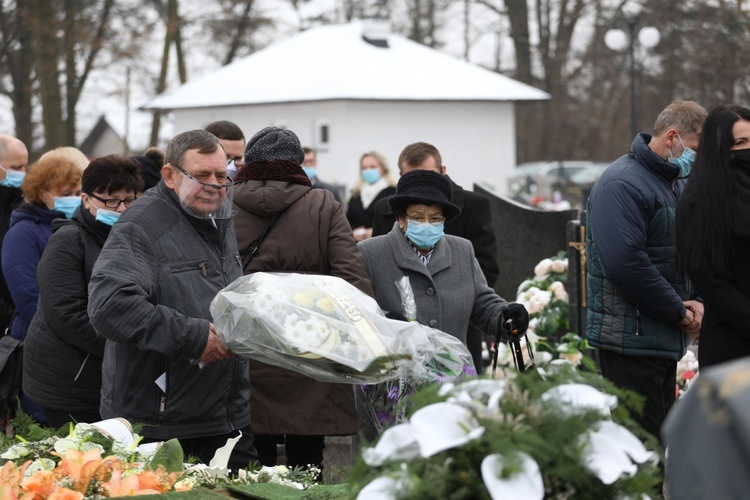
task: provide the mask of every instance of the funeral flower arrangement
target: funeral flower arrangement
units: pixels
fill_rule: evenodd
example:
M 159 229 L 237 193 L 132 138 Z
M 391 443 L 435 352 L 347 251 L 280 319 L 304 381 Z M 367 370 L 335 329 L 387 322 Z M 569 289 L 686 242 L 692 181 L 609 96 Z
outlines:
M 563 250 L 555 257 L 542 259 L 535 267 L 533 278 L 525 280 L 518 288 L 516 302 L 523 304 L 530 313 L 530 322 L 526 337 L 521 340 L 523 344 L 524 361 L 528 364 L 526 343 L 529 343 L 534 354 L 534 361 L 537 366 L 543 366 L 554 359 L 564 359 L 576 366 L 582 366 L 591 371 L 596 371 L 595 360 L 589 355 L 591 349 L 583 338 L 574 332 L 569 332 L 569 299 L 566 287 L 568 276 L 568 261 Z M 501 344 L 498 349 L 498 364 L 508 366 L 513 362 L 509 347 L 505 344 Z
M 285 467 L 265 467 L 240 471 L 230 478 L 226 465 L 234 443 L 230 440 L 226 446 L 218 451 L 210 465 L 185 463 L 182 450 L 177 440 L 139 445 L 140 437 L 132 431 L 129 423 L 122 419 L 113 419 L 100 422 L 70 424 L 69 430 L 61 435 L 40 427 L 24 414 L 19 414 L 14 423 L 17 433 L 13 440 L 4 437 L 0 445 L 0 495 L 1 499 L 92 499 L 186 491 L 201 488 L 229 488 L 264 483 L 273 483 L 303 490 L 314 485 L 320 471 L 313 468 L 306 470 L 291 470 Z
M 461 374 L 466 366 L 471 366 L 471 356 L 458 338 L 417 323 L 388 319 L 373 299 L 342 279 L 330 276 L 272 273 L 256 273 L 240 278 L 218 293 L 211 305 L 211 312 L 222 342 L 236 354 L 299 372 L 317 380 L 327 382 L 372 384 L 402 378 L 430 380 L 450 374 Z
M 507 368 L 500 379 L 475 379 L 423 389 L 414 398 L 414 407 L 406 422 L 387 429 L 373 447 L 363 449 L 361 458 L 352 471 L 352 487 L 358 499 L 489 498 L 558 499 L 643 498 L 654 493 L 658 482 L 658 443 L 633 424 L 625 407 L 633 404 L 632 395 L 619 391 L 595 374 L 579 371 L 565 363 L 550 366 L 545 376 L 535 371 L 521 374 Z M 630 429 L 643 436 L 648 444 L 648 449 Z
M 692 349 L 688 348 L 687 352 L 678 363 L 676 372 L 677 380 L 676 397 L 682 397 L 692 384 L 698 377 L 699 371 L 699 363 Z

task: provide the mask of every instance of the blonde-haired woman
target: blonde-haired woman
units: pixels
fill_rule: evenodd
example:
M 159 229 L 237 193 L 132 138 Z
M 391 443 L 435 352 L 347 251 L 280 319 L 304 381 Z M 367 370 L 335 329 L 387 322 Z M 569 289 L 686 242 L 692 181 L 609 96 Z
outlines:
M 386 198 L 394 194 L 396 184 L 390 174 L 386 158 L 378 152 L 372 151 L 363 154 L 360 160 L 360 179 L 352 190 L 352 196 L 348 205 L 347 218 L 353 230 L 354 237 L 357 242 L 370 238 L 372 234 L 372 228 L 376 203 L 381 199 Z

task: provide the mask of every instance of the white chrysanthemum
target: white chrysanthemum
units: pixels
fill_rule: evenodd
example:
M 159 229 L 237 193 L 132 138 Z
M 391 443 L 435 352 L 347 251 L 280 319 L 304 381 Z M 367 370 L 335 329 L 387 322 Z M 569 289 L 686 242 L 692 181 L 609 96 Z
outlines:
M 259 316 L 263 316 L 271 313 L 276 308 L 279 306 L 279 301 L 273 294 L 266 292 L 259 292 L 252 297 L 252 307 L 255 313 Z

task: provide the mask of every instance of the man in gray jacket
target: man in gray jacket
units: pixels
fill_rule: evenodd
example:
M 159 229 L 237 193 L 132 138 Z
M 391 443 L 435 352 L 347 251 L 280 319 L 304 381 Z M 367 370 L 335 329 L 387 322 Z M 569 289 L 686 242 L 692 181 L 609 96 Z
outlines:
M 231 182 L 228 177 L 225 151 L 217 138 L 204 130 L 194 130 L 177 135 L 168 146 L 160 183 L 137 200 L 114 226 L 93 270 L 89 291 L 89 317 L 97 332 L 107 339 L 102 370 L 102 397 L 100 411 L 103 418 L 121 417 L 144 424 L 142 433 L 149 441 L 178 438 L 186 454 L 196 455 L 207 464 L 216 450 L 241 432 L 243 437 L 236 444 L 229 463 L 231 469 L 243 468 L 257 459 L 250 427 L 250 382 L 247 359 L 234 357 L 222 343 L 210 319 L 209 305 L 217 292 L 243 274 L 232 219 Z

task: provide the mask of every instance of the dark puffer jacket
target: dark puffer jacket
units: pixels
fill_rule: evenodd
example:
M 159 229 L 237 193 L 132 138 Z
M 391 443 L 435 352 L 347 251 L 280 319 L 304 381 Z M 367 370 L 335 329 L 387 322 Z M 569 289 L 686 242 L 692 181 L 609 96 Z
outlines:
M 677 325 L 687 313 L 682 302 L 691 296 L 682 279 L 676 275 L 674 263 L 674 227 L 677 199 L 684 186 L 684 179 L 679 179 L 679 167 L 666 161 L 647 147 L 652 137 L 640 133 L 632 143 L 629 153 L 615 161 L 603 174 L 592 191 L 587 204 L 586 232 L 588 305 L 587 339 L 592 346 L 625 355 L 681 359 L 687 345 L 687 335 Z
M 95 220 L 88 210 L 78 207 L 71 220 L 56 220 L 52 225 L 53 234 L 48 243 L 36 270 L 40 292 L 38 309 L 29 327 L 24 346 L 24 362 L 23 391 L 42 407 L 77 413 L 99 413 L 101 382 L 101 364 L 106 339 L 97 335 L 91 324 L 87 313 L 88 297 L 88 285 L 94 265 L 110 231 L 111 227 Z

